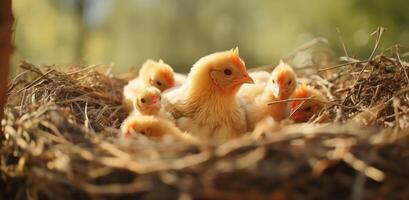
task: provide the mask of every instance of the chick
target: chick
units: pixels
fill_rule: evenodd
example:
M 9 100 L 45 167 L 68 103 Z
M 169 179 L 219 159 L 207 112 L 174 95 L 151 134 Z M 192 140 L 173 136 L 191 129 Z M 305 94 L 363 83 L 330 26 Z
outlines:
M 247 115 L 248 123 L 249 130 L 252 130 L 255 124 L 259 121 L 267 116 L 273 117 L 275 121 L 280 121 L 287 117 L 289 113 L 289 106 L 287 102 L 274 103 L 270 104 L 271 102 L 288 99 L 294 93 L 297 84 L 296 75 L 293 69 L 287 64 L 280 60 L 280 64 L 272 71 L 268 80 L 265 84 L 261 83 L 253 85 L 248 85 L 243 88 L 243 90 L 240 90 L 240 95 L 244 96 L 246 100 Z
M 272 71 L 269 81 L 267 85 L 278 99 L 288 99 L 294 92 L 296 88 L 296 74 L 291 66 L 280 60 L 280 62 L 278 66 Z
M 172 87 L 175 85 L 175 79 L 173 70 L 170 66 L 166 64 L 161 60 L 158 62 L 151 60 L 147 60 L 140 69 L 138 77 L 128 82 L 128 83 L 124 88 L 123 94 L 124 96 L 124 100 L 128 103 L 133 102 L 136 97 L 136 95 L 139 91 L 145 87 L 152 86 L 158 88 L 161 92 Z
M 132 104 L 135 111 L 138 112 L 143 115 L 158 115 L 161 108 L 161 94 L 160 90 L 154 87 L 150 86 L 145 88 L 140 89 L 140 91 L 135 94 L 135 98 L 133 99 Z
M 173 121 L 174 120 L 172 116 L 168 113 L 162 109 L 161 102 L 161 94 L 160 90 L 154 87 L 150 86 L 144 88 L 142 88 L 137 92 L 135 94 L 133 101 L 128 103 L 128 105 L 132 105 L 132 110 L 129 115 L 131 116 L 138 115 L 148 115 L 160 117 Z
M 139 71 L 139 76 L 143 81 L 144 85 L 149 85 L 153 86 L 157 88 L 162 92 L 174 86 L 175 84 L 174 72 L 172 68 L 161 60 L 158 61 L 160 62 L 156 62 L 152 60 L 147 60 L 143 65 Z
M 175 126 L 175 124 L 168 120 L 160 117 L 141 115 L 131 115 L 124 121 L 121 127 L 122 136 L 126 138 L 134 136 L 141 134 L 147 137 L 155 140 L 159 140 L 165 137 L 165 136 L 169 136 L 173 137 L 178 140 L 194 144 L 198 144 L 199 142 L 196 138 L 192 136 L 187 133 L 183 132 Z
M 236 95 L 241 86 L 246 83 L 254 83 L 252 79 L 248 74 L 244 63 L 240 58 L 238 49 L 221 52 L 214 53 L 198 60 L 192 67 L 187 79 L 183 85 L 179 87 L 164 93 L 163 98 L 164 106 L 165 110 L 171 113 L 176 120 L 176 124 L 183 130 L 202 138 L 220 138 L 225 139 L 238 136 L 246 132 L 247 126 L 244 111 Z
M 272 91 L 264 95 L 263 100 L 273 102 L 275 97 L 275 100 L 283 100 L 287 99 L 291 97 L 295 91 L 297 86 L 297 81 L 296 74 L 290 65 L 286 64 L 281 59 L 279 64 L 273 71 L 267 84 L 267 91 Z M 289 106 L 287 102 L 282 102 L 280 103 L 276 103 L 270 104 L 268 110 L 270 110 L 269 114 L 276 120 L 280 121 L 288 116 Z
M 300 98 L 310 98 L 307 100 L 303 100 L 295 101 L 291 102 L 291 110 L 290 119 L 291 119 L 296 122 L 307 122 L 314 115 L 320 112 L 324 107 L 327 102 L 328 102 L 325 96 L 323 95 L 317 90 L 313 88 L 306 85 L 301 85 L 296 91 L 294 97 L 295 99 Z
M 262 72 L 258 73 L 254 72 L 249 75 L 256 80 L 254 85 L 245 85 L 240 89 L 239 94 L 245 96 L 250 97 L 254 97 L 259 95 L 266 91 L 272 94 L 277 99 L 287 99 L 292 95 L 295 90 L 296 86 L 296 74 L 291 66 L 280 60 L 280 62 L 268 76 L 269 77 L 265 77 L 267 72 Z

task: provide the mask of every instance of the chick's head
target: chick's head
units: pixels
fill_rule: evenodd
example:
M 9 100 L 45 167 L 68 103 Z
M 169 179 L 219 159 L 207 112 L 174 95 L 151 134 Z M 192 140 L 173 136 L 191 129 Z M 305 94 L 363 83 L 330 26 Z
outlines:
M 324 107 L 327 100 L 319 91 L 315 89 L 305 85 L 303 85 L 298 88 L 297 89 L 295 93 L 294 98 L 309 98 L 308 100 L 298 101 L 293 101 L 291 104 L 291 111 L 292 115 L 289 117 L 296 122 L 306 122 L 314 115 L 321 111 Z
M 149 115 L 156 115 L 159 111 L 161 108 L 161 94 L 160 90 L 154 87 L 146 87 L 139 91 L 134 102 L 134 108 L 141 112 L 142 114 Z
M 253 79 L 249 75 L 247 71 L 244 63 L 240 57 L 238 48 L 228 51 L 216 53 L 205 57 L 198 61 L 199 63 L 206 62 L 205 64 L 208 66 L 208 72 L 210 77 L 212 81 L 217 87 L 223 91 L 237 91 L 242 84 L 249 83 L 254 83 Z
M 175 84 L 174 76 L 174 72 L 172 68 L 161 60 L 158 62 L 151 60 L 147 60 L 149 61 L 146 61 L 143 67 L 146 68 L 141 71 L 144 72 L 140 75 L 144 76 L 144 78 L 146 82 L 146 84 L 153 86 L 157 88 L 161 91 L 164 91 L 174 86 Z
M 273 95 L 279 98 L 280 99 L 286 99 L 290 97 L 294 92 L 296 88 L 297 83 L 296 82 L 296 75 L 292 67 L 280 60 L 280 64 L 273 70 L 269 79 L 268 86 L 271 91 L 272 91 Z

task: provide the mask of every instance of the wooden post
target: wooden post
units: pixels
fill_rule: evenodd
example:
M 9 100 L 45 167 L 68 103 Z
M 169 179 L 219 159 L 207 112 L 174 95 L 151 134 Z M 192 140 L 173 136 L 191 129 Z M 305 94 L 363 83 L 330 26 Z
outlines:
M 14 19 L 12 13 L 12 0 L 1 0 L 0 3 L 0 121 L 3 117 L 5 104 L 7 96 L 7 86 L 9 73 L 10 59 L 13 50 L 12 39 L 12 30 Z M 2 129 L 0 129 L 0 139 L 3 138 Z

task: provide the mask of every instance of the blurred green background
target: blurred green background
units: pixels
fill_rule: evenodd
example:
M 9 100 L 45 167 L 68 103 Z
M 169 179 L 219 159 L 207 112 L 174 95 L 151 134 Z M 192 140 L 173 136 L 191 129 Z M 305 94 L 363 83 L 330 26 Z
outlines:
M 113 72 L 127 72 L 131 68 L 139 67 L 147 58 L 162 59 L 181 72 L 186 72 L 197 59 L 212 52 L 225 50 L 239 45 L 241 55 L 249 67 L 275 63 L 298 46 L 316 37 L 328 38 L 333 48 L 341 55 L 342 49 L 336 28 L 340 29 L 350 56 L 367 57 L 373 47 L 368 35 L 380 25 L 386 27 L 387 31 L 383 40 L 383 46 L 389 46 L 397 43 L 409 45 L 409 0 L 386 1 L 382 0 L 343 0 L 339 1 L 325 0 L 291 0 L 283 1 L 261 0 L 253 1 L 243 0 L 86 0 L 13 0 L 13 7 L 16 19 L 15 36 L 17 51 L 13 58 L 13 65 L 16 66 L 19 60 L 24 59 L 37 64 L 57 64 L 70 65 L 80 63 L 114 65 Z

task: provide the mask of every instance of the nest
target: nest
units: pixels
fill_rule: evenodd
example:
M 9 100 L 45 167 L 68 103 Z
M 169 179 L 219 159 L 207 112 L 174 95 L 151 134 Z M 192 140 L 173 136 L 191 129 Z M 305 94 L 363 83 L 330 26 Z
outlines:
M 52 65 L 42 70 L 27 62 L 21 64 L 22 72 L 11 83 L 2 127 L 4 134 L 1 149 L 0 199 L 215 199 L 409 199 L 409 172 L 409 87 L 409 65 L 401 59 L 398 46 L 364 60 L 357 60 L 347 56 L 341 57 L 342 64 L 328 68 L 313 69 L 314 73 L 308 73 L 302 68 L 298 69 L 299 75 L 327 95 L 330 101 L 324 110 L 306 124 L 283 125 L 264 132 L 264 136 L 257 138 L 248 135 L 222 144 L 212 143 L 204 147 L 172 141 L 153 142 L 118 139 L 118 128 L 127 114 L 122 102 L 122 88 L 128 79 L 113 76 L 109 73 L 103 73 L 98 65 L 63 72 Z

